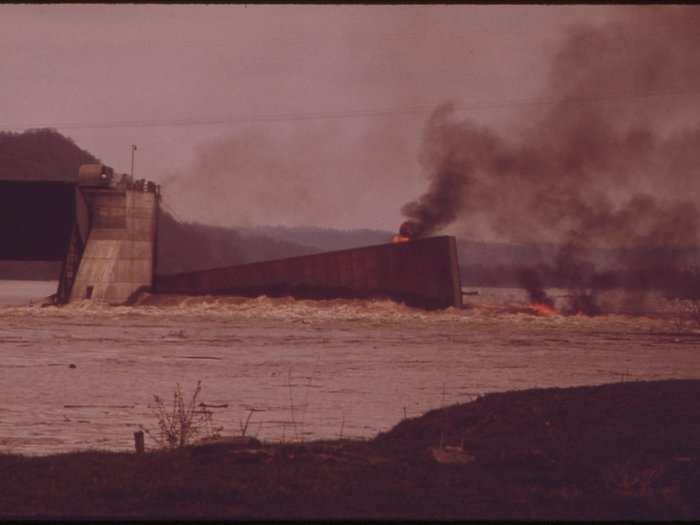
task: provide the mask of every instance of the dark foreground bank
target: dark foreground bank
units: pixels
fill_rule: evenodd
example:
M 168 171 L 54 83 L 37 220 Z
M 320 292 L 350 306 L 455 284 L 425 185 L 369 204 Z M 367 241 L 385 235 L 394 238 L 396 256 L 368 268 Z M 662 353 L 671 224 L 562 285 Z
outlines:
M 301 444 L 213 445 L 138 455 L 125 453 L 85 452 L 34 458 L 0 454 L 0 517 L 207 518 L 309 518 L 510 519 L 700 519 L 700 380 L 671 381 L 622 383 L 590 387 L 530 390 L 487 395 L 471 403 L 451 406 L 405 421 L 371 441 L 330 441 Z

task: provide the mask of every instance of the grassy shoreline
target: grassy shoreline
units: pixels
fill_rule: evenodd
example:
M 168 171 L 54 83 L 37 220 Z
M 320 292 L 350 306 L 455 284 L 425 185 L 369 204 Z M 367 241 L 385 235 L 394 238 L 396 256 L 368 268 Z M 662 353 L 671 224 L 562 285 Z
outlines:
M 700 519 L 700 380 L 671 380 L 665 381 L 618 383 L 587 387 L 540 389 L 489 394 L 469 403 L 449 406 L 404 421 L 369 441 L 337 440 L 290 444 L 221 444 L 137 454 L 89 451 L 38 457 L 0 454 L 0 518 L 164 518 L 342 519 Z

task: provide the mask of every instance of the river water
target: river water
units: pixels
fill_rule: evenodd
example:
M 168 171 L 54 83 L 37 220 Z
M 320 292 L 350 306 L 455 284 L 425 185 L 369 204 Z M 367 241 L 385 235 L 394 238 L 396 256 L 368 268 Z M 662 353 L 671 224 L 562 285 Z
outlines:
M 339 300 L 321 301 L 264 298 L 148 296 L 135 307 L 112 307 L 81 302 L 62 307 L 41 307 L 38 299 L 55 292 L 55 283 L 0 281 L 0 452 L 42 454 L 88 449 L 133 450 L 133 433 L 142 426 L 157 432 L 154 395 L 160 395 L 169 405 L 178 382 L 187 397 L 200 379 L 203 387 L 198 402 L 205 403 L 225 435 L 237 435 L 251 411 L 247 434 L 270 441 L 344 437 L 369 438 L 392 427 L 401 420 L 447 404 L 468 401 L 482 393 L 526 388 L 583 385 L 632 380 L 700 377 L 700 332 L 689 325 L 680 330 L 667 305 L 646 315 L 538 316 L 527 309 L 524 292 L 515 289 L 473 288 L 478 294 L 465 297 L 471 308 L 428 312 L 381 300 Z M 550 292 L 561 302 L 565 292 L 554 290 Z

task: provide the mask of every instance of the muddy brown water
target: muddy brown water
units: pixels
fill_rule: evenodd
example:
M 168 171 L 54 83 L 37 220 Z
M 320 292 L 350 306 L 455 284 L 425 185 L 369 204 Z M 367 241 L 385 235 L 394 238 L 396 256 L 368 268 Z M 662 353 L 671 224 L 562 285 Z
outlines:
M 381 300 L 306 301 L 289 299 L 215 297 L 151 296 L 133 307 L 112 307 L 83 302 L 59 308 L 28 303 L 53 292 L 56 283 L 0 282 L 0 451 L 30 454 L 44 454 L 88 449 L 133 450 L 133 432 L 142 425 L 156 431 L 153 396 L 158 394 L 169 403 L 178 382 L 187 394 L 202 380 L 201 398 L 226 434 L 238 434 L 251 409 L 255 409 L 246 433 L 271 441 L 345 437 L 370 438 L 398 423 L 404 417 L 413 417 L 446 404 L 469 401 L 480 393 L 537 387 L 560 387 L 621 381 L 700 377 L 700 332 L 689 326 L 680 332 L 670 305 L 657 298 L 647 298 L 647 315 L 610 314 L 597 317 L 536 316 L 527 312 L 524 292 L 512 289 L 470 288 L 480 294 L 465 296 L 472 308 L 428 312 Z M 554 290 L 550 293 L 561 303 L 566 293 Z

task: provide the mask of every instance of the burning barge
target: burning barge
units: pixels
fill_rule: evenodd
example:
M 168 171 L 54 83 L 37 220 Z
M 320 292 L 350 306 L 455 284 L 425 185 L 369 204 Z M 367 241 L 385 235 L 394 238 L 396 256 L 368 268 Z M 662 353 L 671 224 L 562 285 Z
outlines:
M 279 296 L 290 296 L 298 298 L 354 298 L 385 297 L 417 307 L 432 309 L 463 306 L 455 237 L 442 236 L 414 239 L 400 233 L 391 243 L 233 266 L 171 275 L 156 275 L 153 288 L 156 293 L 187 294 L 196 295 L 206 294 L 254 296 L 260 295 Z

